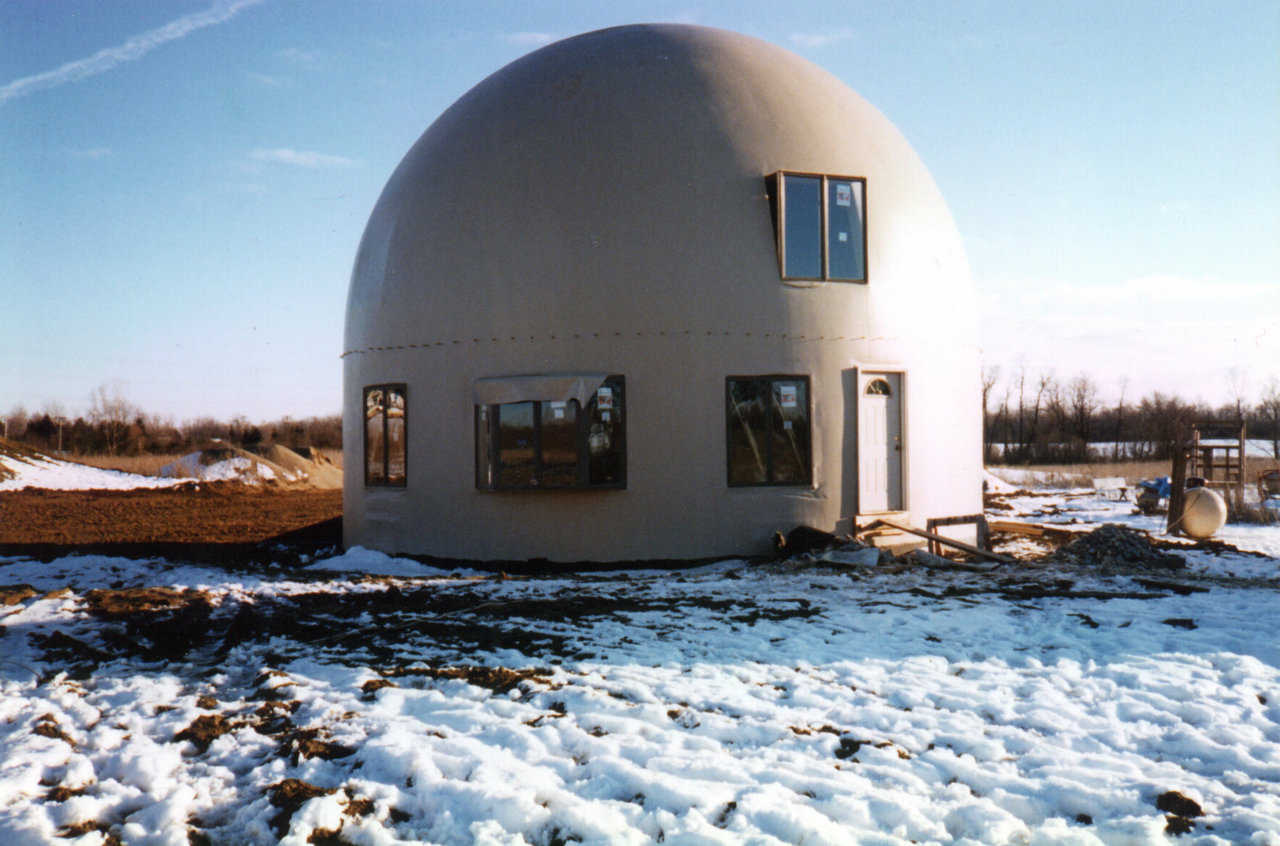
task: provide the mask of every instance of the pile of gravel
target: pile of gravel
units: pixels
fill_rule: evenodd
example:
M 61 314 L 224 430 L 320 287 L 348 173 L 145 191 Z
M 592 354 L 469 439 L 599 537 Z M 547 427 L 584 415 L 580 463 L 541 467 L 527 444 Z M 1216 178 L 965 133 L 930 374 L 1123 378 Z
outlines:
M 1147 535 L 1132 528 L 1116 524 L 1105 524 L 1097 529 L 1066 544 L 1050 556 L 1052 560 L 1082 565 L 1102 567 L 1130 567 L 1165 570 L 1185 569 L 1186 563 L 1182 556 L 1162 551 L 1153 546 Z

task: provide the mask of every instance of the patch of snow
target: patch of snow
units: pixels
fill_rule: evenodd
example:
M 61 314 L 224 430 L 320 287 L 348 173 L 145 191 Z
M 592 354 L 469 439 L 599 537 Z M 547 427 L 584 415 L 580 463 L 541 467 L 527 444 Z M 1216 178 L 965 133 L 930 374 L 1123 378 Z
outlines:
M 294 472 L 281 468 L 279 473 L 265 462 L 252 456 L 236 455 L 217 461 L 205 464 L 203 452 L 192 452 L 161 468 L 161 475 L 168 477 L 182 477 L 208 481 L 238 481 L 250 484 L 278 479 L 285 481 L 298 481 L 306 478 L 306 473 Z
M 183 483 L 180 479 L 154 477 L 98 468 L 58 459 L 36 457 L 21 459 L 0 454 L 0 464 L 15 475 L 11 478 L 0 478 L 0 491 L 11 491 L 29 488 L 56 490 L 120 490 L 169 487 Z
M 479 571 L 463 568 L 444 570 L 409 558 L 395 557 L 359 546 L 353 546 L 343 553 L 316 561 L 308 567 L 312 570 L 357 574 L 406 577 L 410 578 L 456 576 L 474 577 L 486 574 Z
M 1013 493 L 1017 488 L 989 470 L 984 469 L 982 473 L 982 481 L 985 486 L 985 491 L 991 493 Z

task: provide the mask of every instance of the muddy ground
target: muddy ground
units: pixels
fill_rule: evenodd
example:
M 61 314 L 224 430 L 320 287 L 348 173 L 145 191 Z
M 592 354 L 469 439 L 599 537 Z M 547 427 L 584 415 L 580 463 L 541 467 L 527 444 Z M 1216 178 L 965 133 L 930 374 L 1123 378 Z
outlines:
M 231 483 L 206 483 L 174 489 L 112 491 L 102 490 L 80 491 L 33 490 L 0 492 L 0 547 L 38 545 L 108 546 L 138 544 L 255 544 L 324 525 L 331 534 L 342 514 L 341 490 L 282 490 Z

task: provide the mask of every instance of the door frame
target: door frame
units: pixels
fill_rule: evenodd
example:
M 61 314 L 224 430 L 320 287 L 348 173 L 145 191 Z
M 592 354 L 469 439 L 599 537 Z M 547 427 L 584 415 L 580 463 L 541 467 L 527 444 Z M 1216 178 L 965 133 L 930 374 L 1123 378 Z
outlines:
M 854 383 L 857 387 L 856 413 L 854 419 L 854 442 L 856 446 L 854 462 L 857 487 L 855 491 L 856 515 L 910 512 L 909 458 L 908 411 L 906 400 L 908 385 L 908 372 L 906 366 L 891 364 L 854 365 Z M 862 412 L 864 391 L 864 380 L 880 374 L 898 376 L 897 397 L 900 445 L 899 454 L 899 508 L 883 511 L 865 512 L 862 507 L 862 484 L 861 427 L 864 416 Z

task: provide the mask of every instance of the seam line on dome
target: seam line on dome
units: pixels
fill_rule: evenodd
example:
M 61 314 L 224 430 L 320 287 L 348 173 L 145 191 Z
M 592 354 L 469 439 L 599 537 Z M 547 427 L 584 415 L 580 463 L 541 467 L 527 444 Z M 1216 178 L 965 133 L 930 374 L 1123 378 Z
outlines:
M 775 333 L 770 332 L 755 334 L 749 331 L 736 332 L 730 331 L 717 332 L 709 329 L 705 331 L 705 337 L 731 337 L 736 334 L 746 338 L 757 339 L 802 341 L 808 343 L 824 342 L 887 341 L 896 340 L 895 336 L 809 336 L 801 334 L 794 335 L 785 332 Z M 340 360 L 352 355 L 391 351 L 424 350 L 464 344 L 468 339 L 451 339 L 446 340 L 395 345 L 368 346 L 344 351 L 339 355 Z M 650 337 L 690 336 L 703 333 L 690 329 L 677 330 L 653 330 L 649 332 L 639 331 L 634 334 L 637 338 Z M 496 337 L 485 338 L 473 337 L 468 340 L 474 344 L 522 343 L 524 336 L 509 336 L 506 340 Z M 534 335 L 528 336 L 528 342 L 535 343 L 542 340 L 561 342 L 581 339 L 581 333 L 574 333 L 570 338 L 549 333 L 544 339 Z M 614 332 L 613 337 L 622 337 L 622 332 Z M 601 333 L 592 333 L 592 338 L 599 338 Z

